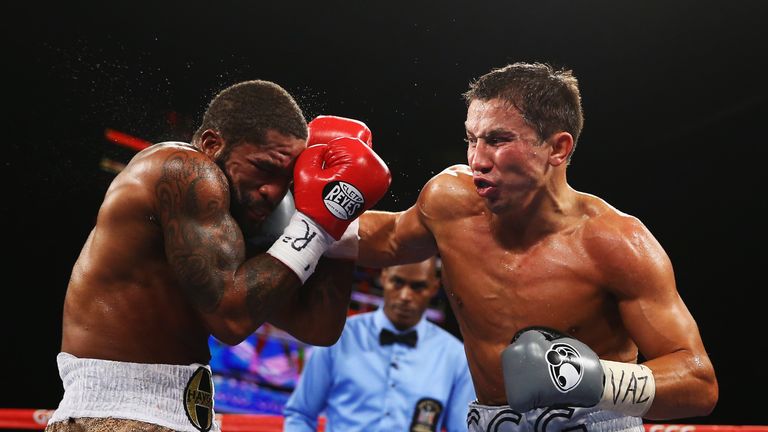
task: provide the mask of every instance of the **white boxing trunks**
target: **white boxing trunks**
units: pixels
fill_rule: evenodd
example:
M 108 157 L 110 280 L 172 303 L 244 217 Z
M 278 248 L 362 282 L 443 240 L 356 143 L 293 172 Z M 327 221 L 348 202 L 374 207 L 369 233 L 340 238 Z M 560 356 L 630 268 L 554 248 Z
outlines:
M 197 364 L 188 365 L 144 364 L 75 357 L 62 351 L 57 357 L 58 368 L 64 387 L 64 395 L 58 407 L 52 415 L 49 424 L 66 421 L 72 418 L 106 418 L 129 419 L 154 424 L 179 431 L 196 432 L 219 431 L 220 427 L 215 420 L 213 406 L 214 391 L 210 366 Z
M 644 432 L 642 418 L 626 416 L 620 413 L 590 408 L 541 408 L 522 413 L 515 412 L 507 406 L 493 406 L 481 405 L 475 402 L 469 404 L 467 423 L 469 432 L 563 432 L 567 431 L 604 432 Z

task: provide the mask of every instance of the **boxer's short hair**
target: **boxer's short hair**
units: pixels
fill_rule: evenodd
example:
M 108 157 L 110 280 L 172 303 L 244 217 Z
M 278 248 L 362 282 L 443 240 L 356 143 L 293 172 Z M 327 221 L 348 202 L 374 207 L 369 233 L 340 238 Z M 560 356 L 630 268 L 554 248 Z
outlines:
M 230 145 L 246 142 L 259 144 L 264 143 L 267 130 L 273 129 L 283 134 L 292 135 L 301 139 L 306 139 L 308 135 L 306 120 L 301 109 L 290 94 L 280 86 L 270 81 L 254 80 L 238 83 L 226 88 L 218 93 L 211 101 L 205 112 L 201 125 L 196 132 L 193 139 L 198 139 L 203 132 L 208 129 L 216 130 Z
M 498 98 L 509 103 L 517 109 L 528 124 L 535 129 L 542 140 L 557 132 L 564 131 L 570 133 L 574 139 L 574 148 L 582 129 L 583 123 L 583 113 L 578 82 L 571 70 L 560 69 L 556 70 L 550 65 L 541 63 L 526 63 L 518 62 L 493 70 L 470 83 L 470 89 L 462 95 L 468 105 L 474 100 L 481 100 L 485 101 Z

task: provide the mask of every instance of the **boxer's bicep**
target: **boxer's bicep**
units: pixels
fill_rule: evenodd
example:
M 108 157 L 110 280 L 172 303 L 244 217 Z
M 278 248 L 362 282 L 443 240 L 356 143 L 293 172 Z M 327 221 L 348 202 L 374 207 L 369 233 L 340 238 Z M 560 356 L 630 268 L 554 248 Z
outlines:
M 229 193 L 226 180 L 214 164 L 205 158 L 186 152 L 175 152 L 164 161 L 163 172 L 156 183 L 155 194 L 164 238 L 165 254 L 181 286 L 183 292 L 194 306 L 202 312 L 211 312 L 217 309 L 224 294 L 227 282 L 244 258 L 244 243 L 241 231 L 229 213 Z
M 695 350 L 701 344 L 695 322 L 677 291 L 671 265 L 665 255 L 655 258 L 630 254 L 625 255 L 627 270 L 611 287 L 618 300 L 621 316 L 625 327 L 643 355 L 650 359 L 681 350 Z
M 683 349 L 695 349 L 701 345 L 695 322 L 679 295 L 676 286 L 672 265 L 667 254 L 649 231 L 637 219 L 628 219 L 620 227 L 620 234 L 605 250 L 603 262 L 607 271 L 608 287 L 619 301 L 619 308 L 625 327 L 646 358 L 653 358 Z
M 657 392 L 656 399 L 648 414 L 652 418 L 663 417 L 674 412 L 674 406 L 685 399 L 684 405 L 693 405 L 710 399 L 701 396 L 716 394 L 716 382 L 713 367 L 707 355 L 696 323 L 677 291 L 672 265 L 664 249 L 638 220 L 623 228 L 622 240 L 612 240 L 603 245 L 603 255 L 609 291 L 617 298 L 622 321 L 628 333 L 646 360 L 643 364 L 651 369 L 655 377 Z

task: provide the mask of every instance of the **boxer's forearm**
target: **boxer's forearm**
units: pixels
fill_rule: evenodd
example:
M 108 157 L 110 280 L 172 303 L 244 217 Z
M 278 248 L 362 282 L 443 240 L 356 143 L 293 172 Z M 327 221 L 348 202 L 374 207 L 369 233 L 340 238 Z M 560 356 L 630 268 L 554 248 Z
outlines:
M 688 350 L 682 350 L 643 363 L 652 370 L 656 384 L 656 395 L 653 403 L 644 418 L 656 420 L 705 416 L 711 412 L 718 399 L 718 387 L 713 368 L 707 356 L 698 355 Z
M 314 273 L 286 304 L 270 317 L 269 321 L 288 332 L 301 341 L 314 345 L 327 346 L 336 342 L 341 334 L 345 323 L 349 305 L 353 279 L 354 263 L 349 260 L 332 259 L 322 258 Z
M 360 238 L 357 264 L 365 267 L 378 268 L 384 267 L 391 264 L 394 259 L 394 251 L 391 245 L 395 227 L 396 217 L 396 213 L 376 211 L 368 211 L 359 218 L 359 229 L 358 233 Z
M 223 293 L 216 309 L 202 313 L 207 326 L 216 338 L 230 345 L 236 345 L 249 336 L 270 317 L 273 311 L 278 310 L 301 288 L 301 282 L 293 271 L 275 258 L 267 254 L 262 254 L 247 261 L 229 278 L 222 279 Z
M 423 261 L 437 253 L 437 248 L 432 234 L 418 222 L 414 207 L 407 211 L 397 213 L 377 211 L 368 211 L 360 217 L 359 233 L 360 237 L 359 250 L 357 264 L 365 267 L 379 268 Z

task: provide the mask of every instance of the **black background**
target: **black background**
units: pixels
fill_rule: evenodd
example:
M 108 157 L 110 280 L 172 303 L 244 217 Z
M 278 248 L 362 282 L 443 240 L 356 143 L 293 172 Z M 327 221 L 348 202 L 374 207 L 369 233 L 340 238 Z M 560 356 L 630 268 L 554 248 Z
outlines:
M 513 61 L 540 61 L 573 69 L 580 82 L 587 121 L 568 175 L 572 187 L 602 197 L 621 210 L 639 217 L 659 239 L 674 263 L 679 291 L 697 320 L 720 382 L 720 402 L 711 417 L 690 420 L 701 423 L 768 424 L 764 406 L 768 359 L 763 337 L 766 197 L 766 69 L 768 1 L 486 1 L 273 2 L 231 1 L 215 2 L 36 2 L 3 6 L 4 125 L 2 147 L 4 251 L 3 266 L 3 384 L 0 407 L 55 408 L 62 391 L 54 360 L 59 348 L 61 310 L 69 272 L 90 229 L 110 176 L 98 168 L 102 156 L 125 161 L 132 154 L 107 142 L 103 134 L 107 126 L 151 141 L 184 140 L 215 92 L 240 80 L 260 78 L 278 82 L 295 96 L 309 118 L 322 113 L 363 119 L 374 131 L 374 146 L 395 175 L 391 190 L 376 208 L 396 211 L 412 204 L 425 181 L 448 165 L 465 162 L 463 127 L 465 108 L 460 96 L 472 78 Z M 182 119 L 174 125 L 167 121 L 171 110 Z

